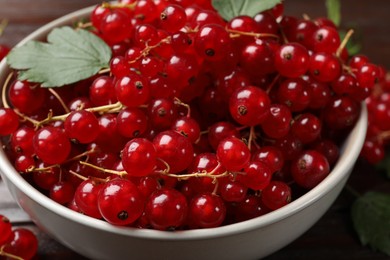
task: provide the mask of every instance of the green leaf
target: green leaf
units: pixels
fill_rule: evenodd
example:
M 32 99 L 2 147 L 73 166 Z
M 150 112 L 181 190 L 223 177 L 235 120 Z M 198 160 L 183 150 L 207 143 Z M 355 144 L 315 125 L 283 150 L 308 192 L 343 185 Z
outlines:
M 340 0 L 326 0 L 327 15 L 329 19 L 333 21 L 337 27 L 338 25 L 339 27 L 341 20 L 341 7 Z
M 47 42 L 30 41 L 23 45 L 12 50 L 7 57 L 7 61 L 11 68 L 20 70 L 19 77 L 20 80 L 27 80 L 32 82 L 41 83 L 43 87 L 58 87 L 76 82 L 90 77 L 96 74 L 100 69 L 108 67 L 111 56 L 111 50 L 104 41 L 89 31 L 81 29 L 76 30 L 70 27 L 66 26 L 64 27 L 56 28 L 51 31 L 47 37 Z
M 370 245 L 374 250 L 378 250 L 390 256 L 390 194 L 375 192 L 368 192 L 354 202 L 351 213 L 354 226 L 359 236 L 360 240 L 363 245 Z
M 212 5 L 224 19 L 228 21 L 237 16 L 242 15 L 247 15 L 252 17 L 259 13 L 272 8 L 276 5 L 282 1 L 280 0 L 212 0 Z

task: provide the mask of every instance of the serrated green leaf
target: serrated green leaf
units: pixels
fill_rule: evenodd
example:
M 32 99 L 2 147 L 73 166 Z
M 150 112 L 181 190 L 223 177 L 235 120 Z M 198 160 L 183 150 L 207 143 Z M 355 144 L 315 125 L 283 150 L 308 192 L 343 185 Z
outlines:
M 63 27 L 56 28 L 51 31 L 47 37 L 47 42 L 30 41 L 23 45 L 12 50 L 7 57 L 7 61 L 11 68 L 20 70 L 19 77 L 20 80 L 27 80 L 32 82 L 41 83 L 43 87 L 58 87 L 77 82 L 95 75 L 98 71 L 109 66 L 109 62 L 111 57 L 111 49 L 104 41 L 89 31 L 81 29 L 75 30 L 67 25 Z
M 351 213 L 354 226 L 363 245 L 370 245 L 374 250 L 378 250 L 390 256 L 390 194 L 375 192 L 368 192 L 354 202 Z
M 217 10 L 221 17 L 228 21 L 237 16 L 242 15 L 247 15 L 252 17 L 259 13 L 272 8 L 276 5 L 282 1 L 280 0 L 212 0 L 213 7 Z
M 327 15 L 329 19 L 333 21 L 336 26 L 339 26 L 341 21 L 341 7 L 340 0 L 326 0 Z

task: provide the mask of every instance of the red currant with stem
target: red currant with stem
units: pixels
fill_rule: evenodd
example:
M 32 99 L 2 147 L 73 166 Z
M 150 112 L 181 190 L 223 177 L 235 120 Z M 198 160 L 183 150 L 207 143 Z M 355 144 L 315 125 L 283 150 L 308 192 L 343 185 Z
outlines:
M 101 214 L 104 219 L 108 222 L 114 225 L 122 225 L 120 226 L 128 225 L 134 222 L 142 215 L 144 208 L 144 200 L 142 195 L 139 191 L 136 185 L 130 181 L 126 179 L 120 178 L 115 178 L 105 183 L 102 187 L 98 195 L 98 207 Z
M 379 82 L 379 70 L 377 66 L 371 63 L 367 63 L 363 65 L 362 65 L 355 74 L 356 75 L 356 79 L 360 87 L 367 87 L 368 89 L 372 89 L 377 82 Z
M 349 94 L 353 93 L 358 86 L 357 85 L 356 77 L 354 75 L 347 73 L 342 73 L 339 77 L 332 82 L 331 83 L 331 87 L 334 92 L 339 95 L 348 94 Z
M 263 189 L 261 197 L 262 201 L 266 207 L 272 210 L 275 210 L 280 208 L 290 203 L 291 199 L 291 190 L 289 186 L 285 183 L 281 181 L 271 181 L 269 185 L 264 189 Z
M 23 154 L 20 154 L 15 158 L 14 163 L 15 169 L 19 172 L 23 173 L 35 167 L 35 163 L 34 159 L 30 156 L 27 156 Z
M 122 104 L 128 107 L 137 107 L 141 105 L 146 104 L 150 97 L 150 89 L 147 80 L 141 75 L 134 73 L 132 73 L 119 79 L 115 84 L 115 90 L 117 98 Z
M 168 188 L 162 188 L 156 191 L 151 194 L 146 203 L 145 210 L 146 216 L 153 228 L 160 230 L 170 230 L 178 228 L 182 226 L 185 222 L 186 218 L 188 214 L 188 204 L 186 199 L 184 195 L 180 192 L 174 189 Z
M 358 69 L 364 65 L 368 63 L 369 63 L 369 58 L 366 56 L 361 54 L 357 54 L 357 55 L 352 56 L 348 62 L 348 66 L 354 69 Z
M 258 39 L 255 43 L 251 43 L 245 46 L 242 51 L 240 57 L 239 62 L 240 66 L 252 76 L 269 74 L 275 72 L 274 59 L 274 54 L 273 50 L 269 47 L 265 41 Z
M 148 118 L 144 112 L 139 108 L 131 107 L 120 111 L 117 116 L 116 122 L 118 131 L 122 136 L 130 138 L 138 137 L 145 133 L 148 127 Z
M 31 115 L 42 107 L 45 101 L 46 93 L 45 89 L 42 88 L 37 84 L 30 83 L 26 81 L 15 80 L 10 86 L 8 90 L 8 96 L 11 104 L 16 108 L 22 113 L 27 115 Z
M 288 43 L 281 46 L 275 53 L 275 59 L 274 63 L 276 69 L 282 76 L 290 78 L 296 78 L 301 76 L 306 73 L 309 68 L 309 55 L 307 49 L 303 46 L 298 43 Z
M 22 259 L 29 260 L 33 258 L 36 254 L 38 249 L 38 241 L 36 237 L 33 232 L 28 229 L 24 228 L 17 228 L 12 231 L 11 237 L 6 244 L 1 247 L 0 255 L 4 254 L 4 253 L 19 257 Z
M 89 216 L 98 219 L 102 218 L 101 214 L 98 207 L 98 199 L 99 193 L 102 189 L 103 185 L 99 184 L 94 181 L 90 179 L 87 179 L 81 183 L 76 189 L 74 196 L 75 202 L 80 211 Z
M 231 171 L 239 171 L 246 166 L 250 159 L 251 154 L 249 149 L 243 141 L 235 137 L 228 137 L 221 141 L 218 146 L 216 151 L 217 157 L 221 164 L 226 170 Z
M 319 152 L 314 150 L 305 151 L 291 163 L 291 172 L 294 179 L 297 184 L 307 189 L 311 189 L 321 182 L 328 175 L 330 171 L 330 167 L 326 157 Z
M 103 115 L 98 118 L 99 127 L 99 133 L 95 141 L 96 144 L 106 151 L 116 153 L 120 151 L 123 147 L 126 142 L 126 138 L 120 134 L 118 125 L 117 120 L 117 115 L 109 113 Z
M 9 135 L 17 130 L 19 126 L 19 118 L 17 114 L 10 108 L 0 108 L 0 134 L 1 136 L 5 136 Z
M 93 104 L 89 98 L 85 97 L 77 97 L 73 99 L 68 103 L 68 107 L 70 111 L 81 110 L 81 109 L 85 109 L 93 107 Z
M 77 140 L 79 142 L 84 144 L 93 142 L 97 137 L 99 133 L 99 125 L 98 120 L 95 115 L 91 112 L 86 110 L 79 110 L 73 111 L 66 117 L 64 124 L 65 133 L 67 134 L 68 138 Z
M 64 162 L 68 157 L 70 153 L 71 147 L 70 141 L 63 130 L 61 129 L 49 126 L 45 126 L 36 132 L 33 138 L 33 145 L 35 153 L 42 161 L 48 164 L 60 164 Z
M 49 197 L 54 201 L 60 204 L 65 205 L 72 201 L 72 200 L 74 196 L 75 189 L 72 183 L 67 181 L 62 181 L 55 183 L 50 189 L 49 193 Z
M 92 11 L 90 15 L 90 19 L 92 23 L 92 24 L 95 28 L 99 28 L 101 24 L 104 17 L 109 13 L 110 13 L 110 9 L 105 7 L 101 5 L 96 5 L 94 9 Z
M 33 171 L 33 180 L 36 186 L 42 189 L 46 190 L 50 190 L 51 187 L 56 183 L 60 181 L 60 169 L 57 167 L 48 167 L 48 165 L 42 162 L 38 162 L 40 163 L 37 163 L 36 168 L 38 168 Z
M 223 26 L 225 26 L 226 22 L 222 19 L 220 15 L 214 11 L 210 10 L 199 10 L 194 17 L 194 18 L 189 24 L 191 28 L 200 28 L 203 26 L 211 24 L 215 24 Z
M 318 28 L 318 27 L 313 21 L 305 19 L 298 19 L 295 24 L 293 23 L 291 30 L 293 30 L 286 35 L 291 36 L 287 38 L 292 42 L 296 41 L 297 42 L 303 45 L 308 48 L 311 48 L 313 43 L 312 44 L 312 39 L 315 32 Z
M 159 158 L 166 162 L 169 166 L 169 172 L 173 173 L 177 173 L 186 169 L 191 163 L 193 159 L 193 147 L 189 139 L 180 134 L 176 132 L 171 130 L 167 130 L 160 133 L 153 139 L 153 144 L 156 150 L 157 154 L 157 158 Z M 162 169 L 167 168 L 164 165 Z
M 12 225 L 9 219 L 2 215 L 0 215 L 0 247 L 6 243 L 8 241 L 9 241 L 12 236 Z
M 221 174 L 226 170 L 218 163 L 217 157 L 215 153 L 201 153 L 196 156 L 191 164 L 188 169 L 188 172 L 195 173 L 202 173 L 207 172 L 213 175 Z M 210 192 L 210 193 L 214 191 L 216 187 L 216 183 L 215 179 L 208 177 L 202 177 L 198 178 L 190 178 L 187 183 L 194 193 L 199 193 Z
M 253 18 L 256 23 L 257 27 L 257 32 L 261 33 L 265 33 L 269 34 L 278 35 L 279 31 L 279 26 L 275 18 L 270 12 L 266 11 L 265 11 L 255 15 Z
M 144 138 L 136 138 L 131 140 L 127 143 L 122 151 L 122 154 L 121 158 L 123 167 L 129 176 L 146 176 L 151 174 L 156 166 L 157 161 L 157 157 L 156 150 L 152 142 Z
M 226 216 L 226 207 L 222 198 L 213 194 L 209 193 L 200 194 L 193 197 L 189 205 L 189 216 L 191 224 L 197 227 L 202 228 L 209 228 L 216 227 L 220 226 L 223 222 Z
M 235 91 L 230 98 L 229 103 L 229 107 L 230 113 L 234 120 L 235 120 L 242 125 L 251 126 L 257 125 L 262 123 L 266 118 L 268 116 L 271 102 L 269 98 L 267 93 L 263 90 L 259 88 L 253 86 L 249 86 L 240 88 Z

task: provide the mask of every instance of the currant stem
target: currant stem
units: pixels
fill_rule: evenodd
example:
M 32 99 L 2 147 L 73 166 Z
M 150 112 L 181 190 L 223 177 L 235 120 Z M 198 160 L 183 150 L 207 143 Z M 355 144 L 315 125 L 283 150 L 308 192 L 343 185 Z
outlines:
M 59 102 L 63 108 L 66 113 L 70 113 L 70 110 L 69 109 L 63 100 L 60 96 L 54 89 L 50 88 L 48 88 L 48 91 L 51 92 L 51 93 Z
M 20 257 L 13 254 L 8 253 L 4 251 L 4 244 L 0 249 L 0 256 L 3 256 L 8 257 L 12 259 L 19 260 L 24 260 L 24 259 Z
M 83 161 L 79 161 L 80 164 L 87 166 L 100 171 L 111 174 L 117 175 L 121 177 L 122 177 L 128 174 L 127 173 L 126 171 L 119 171 L 107 169 L 91 164 Z
M 190 117 L 191 113 L 191 110 L 190 105 L 187 104 L 181 101 L 179 98 L 175 97 L 174 99 L 177 104 L 182 106 L 186 108 L 187 110 L 187 117 Z
M 248 149 L 251 150 L 251 145 L 253 141 L 254 143 L 255 138 L 256 139 L 254 126 L 251 126 L 250 128 L 248 140 Z
M 104 2 L 100 5 L 104 8 L 111 8 L 109 9 L 118 8 L 128 8 L 132 10 L 136 7 L 138 1 L 134 1 L 136 2 L 130 4 L 120 3 L 114 3 Z
M 247 32 L 235 30 L 230 29 L 226 29 L 226 31 L 230 33 L 230 37 L 233 38 L 239 37 L 242 36 L 248 36 L 257 38 L 268 37 L 279 39 L 279 36 L 274 34 L 266 33 L 259 33 Z
M 340 57 L 341 54 L 343 50 L 347 44 L 354 32 L 353 28 L 352 30 L 351 28 L 346 34 L 343 40 L 338 48 L 336 52 L 336 56 L 339 57 Z

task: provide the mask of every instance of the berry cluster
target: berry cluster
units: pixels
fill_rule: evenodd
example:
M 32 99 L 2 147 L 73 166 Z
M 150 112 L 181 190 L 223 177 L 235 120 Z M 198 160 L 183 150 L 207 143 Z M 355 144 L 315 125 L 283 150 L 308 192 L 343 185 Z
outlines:
M 12 229 L 12 225 L 8 219 L 4 216 L 0 214 L 0 258 L 4 256 L 8 259 L 23 260 L 27 260 L 31 259 L 36 255 L 38 247 L 38 241 L 35 235 L 30 230 L 23 228 L 16 228 Z
M 8 78 L 5 107 L 0 109 L 0 135 L 9 136 L 4 142 L 10 159 L 25 178 L 55 201 L 84 214 L 113 224 L 163 230 L 203 228 L 215 227 L 249 219 L 282 207 L 304 192 L 314 187 L 328 175 L 339 156 L 339 145 L 359 117 L 361 101 L 366 98 L 383 75 L 381 69 L 358 56 L 349 58 L 345 47 L 348 37 L 340 39 L 336 26 L 328 19 L 295 18 L 283 14 L 283 3 L 252 17 L 243 15 L 226 21 L 215 11 L 208 0 L 191 1 L 187 0 L 123 0 L 116 3 L 105 3 L 96 7 L 91 14 L 91 23 L 78 25 L 84 28 L 89 28 L 112 48 L 110 68 L 89 79 L 60 88 L 41 88 L 39 84 L 17 80 L 13 74 Z

